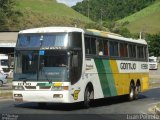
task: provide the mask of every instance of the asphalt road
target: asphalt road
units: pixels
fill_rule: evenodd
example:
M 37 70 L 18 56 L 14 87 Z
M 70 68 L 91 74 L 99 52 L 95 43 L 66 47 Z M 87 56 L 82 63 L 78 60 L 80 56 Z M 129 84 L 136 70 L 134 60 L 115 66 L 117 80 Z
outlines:
M 37 119 L 42 119 L 47 117 L 50 118 L 54 118 L 59 119 L 60 116 L 60 118 L 64 118 L 67 120 L 71 118 L 77 119 L 81 119 L 88 118 L 93 120 L 102 119 L 117 119 L 121 120 L 120 117 L 122 117 L 126 118 L 128 113 L 129 114 L 144 114 L 142 115 L 150 114 L 149 109 L 149 108 L 153 107 L 156 103 L 160 102 L 160 88 L 155 88 L 157 89 L 152 89 L 148 91 L 141 94 L 140 95 L 140 99 L 131 102 L 126 100 L 126 97 L 118 97 L 96 100 L 91 108 L 87 109 L 85 109 L 80 105 L 82 104 L 47 104 L 47 106 L 43 108 L 39 107 L 36 103 L 15 103 L 11 100 L 1 100 L 0 103 L 0 112 L 3 116 L 5 114 L 18 115 L 22 115 L 21 118 L 26 118 L 26 116 L 31 117 L 31 118 L 41 116 L 41 117 Z M 29 120 L 29 118 L 26 119 Z M 124 114 L 122 115 L 119 114 Z
M 151 79 L 160 79 L 160 68 L 157 70 L 151 70 L 149 71 L 149 75 Z
M 117 97 L 98 100 L 95 101 L 92 107 L 88 109 L 84 109 L 81 104 L 47 104 L 47 106 L 42 108 L 43 107 L 38 107 L 37 103 L 14 103 L 13 100 L 0 100 L 0 120 L 45 120 L 62 120 L 86 120 L 100 120 L 105 119 L 112 120 L 116 120 L 135 119 L 133 118 L 137 116 L 127 116 L 130 115 L 136 115 L 134 114 L 144 115 L 151 114 L 151 113 L 150 109 L 158 103 L 160 102 L 160 87 L 156 88 L 150 90 L 140 94 L 140 98 L 138 100 L 132 101 L 131 102 L 126 100 L 126 97 L 122 96 L 123 97 Z M 160 83 L 160 68 L 157 70 L 150 70 L 150 78 L 151 78 L 150 82 Z M 9 83 L 2 87 L 1 90 L 10 89 L 11 84 Z M 160 117 L 156 118 L 160 120 Z

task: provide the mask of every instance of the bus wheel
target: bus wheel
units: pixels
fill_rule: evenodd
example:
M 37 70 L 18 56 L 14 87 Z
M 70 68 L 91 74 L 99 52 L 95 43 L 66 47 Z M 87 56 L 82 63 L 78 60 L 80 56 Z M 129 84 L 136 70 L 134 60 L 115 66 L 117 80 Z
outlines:
M 138 99 L 139 98 L 139 94 L 141 90 L 141 87 L 138 83 L 135 88 L 135 99 Z
M 134 100 L 135 94 L 135 88 L 133 83 L 131 83 L 130 86 L 129 99 L 130 101 Z
M 92 97 L 93 93 L 93 90 L 89 87 L 87 87 L 84 94 L 84 106 L 85 108 L 89 108 L 91 103 L 91 99 L 93 99 L 93 95 Z

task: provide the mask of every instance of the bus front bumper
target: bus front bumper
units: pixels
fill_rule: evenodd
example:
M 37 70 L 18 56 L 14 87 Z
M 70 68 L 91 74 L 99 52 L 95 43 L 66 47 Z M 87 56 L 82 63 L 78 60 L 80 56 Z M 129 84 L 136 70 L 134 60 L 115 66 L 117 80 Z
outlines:
M 70 103 L 69 95 L 69 91 L 13 91 L 13 98 L 15 102 L 41 102 L 56 103 Z

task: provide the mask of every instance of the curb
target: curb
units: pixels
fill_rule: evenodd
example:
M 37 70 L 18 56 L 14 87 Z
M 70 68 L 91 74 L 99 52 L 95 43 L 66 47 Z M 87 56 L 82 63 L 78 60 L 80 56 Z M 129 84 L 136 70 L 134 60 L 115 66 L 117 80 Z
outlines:
M 0 91 L 0 101 L 6 99 L 12 99 L 12 90 L 2 90 L 4 91 Z
M 13 100 L 13 98 L 11 97 L 0 97 L 0 103 L 2 101 L 6 101 Z

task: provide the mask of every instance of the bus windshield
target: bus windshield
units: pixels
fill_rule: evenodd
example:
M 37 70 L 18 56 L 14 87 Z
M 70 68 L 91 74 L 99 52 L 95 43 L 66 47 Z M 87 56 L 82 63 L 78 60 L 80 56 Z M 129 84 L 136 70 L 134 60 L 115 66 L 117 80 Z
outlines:
M 66 47 L 67 45 L 68 40 L 67 37 L 68 36 L 67 33 L 53 33 L 55 34 L 51 33 L 53 34 L 20 34 L 18 38 L 17 47 L 20 48 L 34 48 L 45 47 L 43 48 L 47 47 L 51 47 L 55 46 L 58 47 L 56 46 L 61 47 Z
M 68 81 L 68 61 L 67 52 L 65 51 L 52 50 L 40 51 L 36 50 L 38 51 L 28 50 L 30 51 L 16 51 L 15 62 L 15 67 L 14 80 L 19 80 L 42 81 L 47 81 L 47 80 L 55 82 L 60 81 Z

